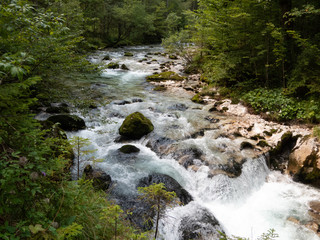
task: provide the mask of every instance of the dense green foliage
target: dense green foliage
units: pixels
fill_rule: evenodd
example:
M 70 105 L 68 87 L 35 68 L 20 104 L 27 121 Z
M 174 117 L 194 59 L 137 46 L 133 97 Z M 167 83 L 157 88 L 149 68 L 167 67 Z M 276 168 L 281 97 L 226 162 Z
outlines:
M 80 53 L 88 44 L 83 37 L 82 20 L 81 12 L 77 1 L 13 1 L 5 0 L 0 2 L 0 182 L 0 239 L 114 239 L 118 236 L 124 239 L 138 239 L 144 237 L 135 234 L 134 230 L 124 221 L 125 215 L 117 206 L 107 201 L 105 193 L 94 191 L 91 182 L 82 181 L 74 182 L 70 181 L 70 168 L 73 159 L 72 148 L 64 133 L 55 123 L 52 127 L 48 122 L 39 123 L 35 120 L 31 110 L 40 106 L 49 104 L 53 97 L 61 94 L 61 89 L 56 89 L 61 83 L 60 78 L 64 72 L 73 72 L 90 71 L 96 67 L 91 66 Z
M 98 45 L 106 45 L 110 46 L 147 43 L 159 43 L 163 37 L 167 36 L 170 31 L 183 28 L 185 19 L 181 11 L 188 9 L 193 9 L 197 7 L 197 1 L 193 0 L 96 0 L 92 1 L 84 0 L 72 0 L 79 5 L 83 13 L 84 35 L 91 43 Z M 70 2 L 68 1 L 59 1 L 62 2 Z
M 192 13 L 186 13 L 188 25 L 186 29 L 168 38 L 164 43 L 170 46 L 178 46 L 182 43 L 192 43 L 196 44 L 184 52 L 188 54 L 193 53 L 193 65 L 198 66 L 208 79 L 217 86 L 228 88 L 233 95 L 248 101 L 258 111 L 278 111 L 283 108 L 278 120 L 289 120 L 297 118 L 313 122 L 319 122 L 320 64 L 319 54 L 320 48 L 320 35 L 318 27 L 320 20 L 320 2 L 314 0 L 306 2 L 294 0 L 268 1 L 246 0 L 225 1 L 216 0 L 200 0 L 198 10 Z M 259 88 L 244 98 L 244 93 Z M 282 103 L 277 103 L 274 99 L 265 100 L 274 96 Z M 273 101 L 280 106 L 269 106 Z M 274 88 L 279 89 L 272 93 Z

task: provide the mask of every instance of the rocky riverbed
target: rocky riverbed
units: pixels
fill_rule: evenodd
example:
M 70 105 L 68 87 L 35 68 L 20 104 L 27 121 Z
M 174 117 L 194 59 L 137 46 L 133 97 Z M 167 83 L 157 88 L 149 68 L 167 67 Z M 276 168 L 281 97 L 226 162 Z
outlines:
M 214 97 L 204 94 L 201 98 L 202 108 L 208 111 L 208 121 L 220 122 L 218 127 L 223 131 L 223 136 L 214 136 L 217 137 L 225 137 L 233 140 L 237 139 L 241 139 L 239 149 L 241 151 L 246 151 L 246 155 L 252 157 L 257 157 L 263 153 L 267 156 L 269 168 L 273 170 L 279 170 L 284 174 L 289 175 L 293 180 L 320 188 L 320 146 L 319 139 L 313 136 L 313 131 L 312 127 L 302 124 L 298 125 L 281 123 L 265 120 L 262 116 L 250 113 L 247 107 L 240 103 L 235 104 L 229 99 L 221 99 L 218 88 L 207 89 L 207 84 L 202 82 L 200 74 L 186 76 L 182 81 L 178 81 L 170 79 L 164 79 L 161 81 L 153 82 L 154 85 L 163 87 L 163 91 L 167 91 L 176 94 L 180 94 L 184 92 L 194 95 L 200 92 L 212 92 L 217 93 Z M 309 203 L 310 208 L 309 213 L 313 221 L 306 223 L 302 223 L 293 217 L 288 219 L 296 224 L 303 224 L 315 232 L 320 235 L 320 220 L 318 208 L 320 201 L 313 201 Z M 241 164 L 245 161 L 241 156 L 237 156 L 231 167 L 227 171 L 219 169 L 211 171 L 211 176 L 217 174 L 226 174 L 232 177 L 240 175 Z M 178 162 L 184 165 L 186 160 L 185 156 L 177 157 Z M 188 165 L 193 171 L 197 171 L 200 167 L 193 165 Z M 238 173 L 236 170 L 232 172 L 230 169 L 238 169 Z M 190 158 L 194 157 L 192 152 L 191 154 Z
M 187 75 L 183 73 L 184 61 L 178 57 L 174 59 L 167 54 L 158 46 L 140 46 L 98 51 L 90 57 L 90 61 L 104 64 L 106 68 L 100 76 L 93 77 L 74 83 L 74 89 L 84 92 L 88 108 L 84 111 L 71 102 L 67 103 L 71 114 L 83 118 L 86 123 L 67 133 L 68 137 L 78 136 L 90 139 L 92 148 L 97 149 L 94 156 L 102 161 L 95 163 L 88 161 L 80 162 L 80 171 L 87 171 L 88 178 L 93 178 L 96 187 L 101 187 L 110 193 L 110 197 L 124 209 L 133 212 L 129 217 L 132 222 L 143 229 L 151 229 L 152 225 L 144 223 L 143 216 L 154 217 L 148 214 L 151 207 L 138 201 L 137 187 L 142 183 L 166 182 L 168 187 L 173 187 L 183 194 L 179 196 L 184 205 L 167 211 L 168 217 L 161 219 L 160 230 L 163 239 L 185 239 L 207 237 L 207 239 L 218 239 L 217 230 L 233 235 L 256 237 L 274 227 L 282 239 L 319 239 L 309 229 L 318 234 L 319 223 L 317 202 L 320 192 L 308 185 L 318 186 L 317 179 L 319 157 L 318 142 L 312 135 L 312 129 L 297 125 L 288 125 L 267 121 L 257 115 L 253 115 L 243 104 L 233 104 L 231 100 L 221 98 L 218 93 L 219 89 L 210 89 L 200 75 Z M 153 123 L 149 130 L 138 136 L 125 133 L 131 126 L 121 126 L 138 111 Z M 38 115 L 38 119 L 44 120 L 51 116 L 63 113 L 46 107 L 46 111 Z M 293 182 L 292 178 L 296 181 L 310 184 L 304 185 Z M 94 167 L 89 169 L 84 168 L 89 164 Z M 68 115 L 69 110 L 62 115 Z

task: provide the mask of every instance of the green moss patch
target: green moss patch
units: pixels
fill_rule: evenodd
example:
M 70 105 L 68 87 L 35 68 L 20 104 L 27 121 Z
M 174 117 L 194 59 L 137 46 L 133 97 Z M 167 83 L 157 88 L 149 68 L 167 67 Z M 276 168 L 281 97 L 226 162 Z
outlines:
M 127 56 L 132 57 L 133 55 L 134 54 L 130 52 L 126 52 L 125 51 L 124 56 Z
M 107 66 L 108 69 L 118 69 L 120 67 L 118 63 L 112 62 L 110 62 Z
M 160 86 L 157 86 L 152 90 L 157 91 L 165 91 L 168 89 L 164 86 L 158 85 Z
M 127 154 L 136 153 L 140 152 L 140 149 L 132 145 L 126 145 L 122 146 L 119 150 L 121 152 Z
M 260 140 L 257 144 L 257 146 L 264 147 L 262 148 L 266 147 L 269 147 L 269 144 L 264 140 Z
M 176 81 L 181 81 L 185 79 L 185 77 L 183 77 L 174 72 L 170 71 L 166 72 L 164 72 L 157 74 L 152 75 L 147 77 L 147 81 L 150 82 L 155 82 L 171 80 Z
M 127 116 L 126 118 L 119 129 L 119 134 L 130 139 L 139 139 L 143 136 L 153 131 L 154 127 L 151 121 L 138 111 Z
M 196 103 L 203 104 L 204 102 L 203 98 L 199 95 L 201 94 L 195 94 L 197 95 L 193 96 L 191 100 Z

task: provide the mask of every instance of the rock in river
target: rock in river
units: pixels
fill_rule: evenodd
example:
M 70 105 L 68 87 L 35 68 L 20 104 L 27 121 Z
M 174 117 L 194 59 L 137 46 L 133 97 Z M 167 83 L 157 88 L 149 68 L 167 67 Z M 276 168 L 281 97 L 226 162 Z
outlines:
M 132 145 L 126 145 L 122 146 L 119 150 L 121 152 L 127 154 L 135 153 L 140 152 L 140 149 Z
M 104 171 L 100 170 L 93 169 L 91 165 L 87 165 L 84 170 L 85 178 L 85 179 L 89 179 L 93 181 L 93 185 L 96 189 L 100 189 L 106 191 L 110 187 L 112 180 L 111 181 L 111 176 L 105 173 Z
M 57 115 L 51 116 L 46 120 L 54 123 L 58 123 L 59 121 L 60 125 L 61 129 L 62 129 L 66 131 L 76 131 L 78 130 L 85 129 L 86 126 L 84 120 L 81 118 L 75 115 L 71 115 L 61 114 L 62 115 Z
M 182 217 L 179 228 L 180 235 L 179 240 L 200 239 L 210 239 L 214 240 L 223 239 L 219 232 L 224 232 L 219 223 L 213 215 L 206 209 L 201 207 L 191 209 L 189 213 Z
M 137 186 L 140 187 L 145 187 L 154 184 L 164 183 L 166 190 L 170 192 L 173 191 L 175 192 L 177 196 L 183 204 L 187 204 L 191 201 L 193 200 L 192 196 L 183 188 L 182 187 L 176 180 L 169 176 L 164 174 L 155 173 L 153 174 L 152 174 L 147 177 L 140 179 L 140 180 Z
M 153 131 L 154 127 L 151 121 L 138 111 L 127 116 L 119 129 L 119 134 L 122 136 L 135 140 L 135 139 L 139 139 L 143 136 Z

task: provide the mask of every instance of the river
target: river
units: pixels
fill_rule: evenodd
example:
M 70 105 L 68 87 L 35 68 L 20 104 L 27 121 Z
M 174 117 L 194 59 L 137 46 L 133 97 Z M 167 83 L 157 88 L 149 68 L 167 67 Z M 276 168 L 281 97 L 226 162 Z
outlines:
M 91 79 L 91 87 L 99 89 L 110 103 L 91 110 L 86 114 L 77 113 L 85 119 L 88 128 L 81 131 L 68 133 L 68 137 L 79 136 L 90 139 L 92 148 L 98 149 L 94 156 L 103 160 L 95 164 L 95 167 L 103 170 L 110 175 L 115 182 L 117 190 L 123 194 L 132 195 L 136 194 L 136 183 L 143 177 L 147 176 L 151 173 L 161 173 L 169 175 L 179 182 L 192 196 L 194 200 L 185 206 L 180 206 L 167 210 L 167 214 L 161 221 L 160 233 L 162 239 L 171 240 L 181 239 L 181 219 L 192 216 L 193 221 L 197 221 L 198 209 L 205 209 L 216 217 L 224 231 L 229 235 L 233 235 L 255 239 L 270 229 L 274 229 L 281 240 L 315 240 L 320 238 L 305 227 L 288 220 L 291 216 L 303 223 L 309 222 L 308 209 L 308 201 L 319 199 L 320 194 L 318 190 L 295 182 L 278 172 L 270 171 L 266 165 L 264 156 L 255 159 L 247 156 L 247 152 L 239 150 L 239 139 L 231 139 L 224 137 L 218 125 L 222 122 L 230 120 L 222 115 L 214 116 L 205 106 L 194 103 L 189 99 L 193 96 L 186 91 L 175 91 L 159 92 L 153 91 L 153 85 L 146 82 L 145 77 L 155 72 L 159 72 L 160 64 L 169 60 L 165 57 L 154 53 L 165 51 L 159 46 L 141 46 L 97 51 L 89 57 L 91 62 L 101 62 L 105 55 L 109 55 L 112 61 L 127 65 L 130 70 L 106 69 L 98 79 Z M 152 121 L 155 127 L 154 132 L 139 140 L 129 142 L 140 149 L 140 153 L 129 157 L 123 157 L 117 150 L 125 143 L 116 143 L 115 139 L 119 136 L 118 130 L 126 115 L 137 111 L 141 112 Z M 174 153 L 161 154 L 148 147 L 149 139 L 159 139 L 159 137 L 172 140 L 177 149 L 198 149 L 209 164 L 203 164 L 204 159 L 194 159 L 193 164 L 197 171 L 182 166 L 172 157 Z M 225 165 L 233 158 L 241 158 L 246 159 L 240 177 L 230 178 L 222 173 L 210 177 L 210 171 Z M 220 122 L 212 122 L 205 119 L 208 115 L 219 118 Z M 133 57 L 124 57 L 126 51 L 134 53 Z M 180 60 L 176 60 L 178 64 L 176 71 L 182 70 Z M 202 135 L 193 135 L 202 129 L 206 129 Z M 122 105 L 121 100 L 128 100 L 127 104 Z M 215 239 L 209 235 L 202 239 Z M 202 234 L 206 232 L 204 223 Z M 111 61 L 103 61 L 106 65 Z M 144 58 L 149 60 L 141 62 Z

